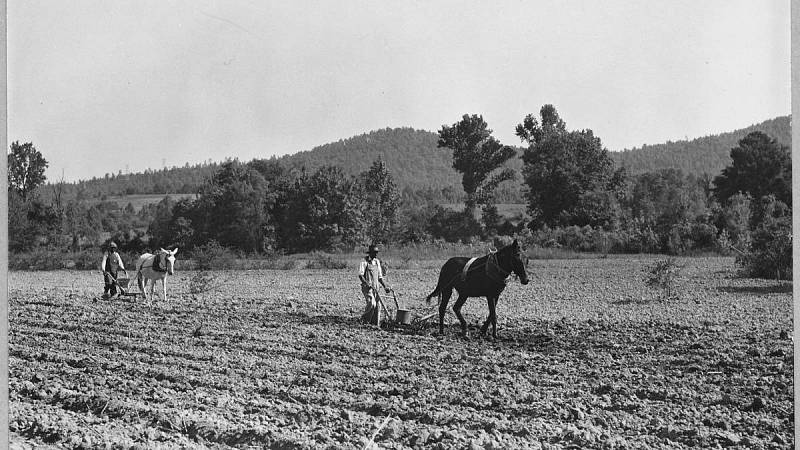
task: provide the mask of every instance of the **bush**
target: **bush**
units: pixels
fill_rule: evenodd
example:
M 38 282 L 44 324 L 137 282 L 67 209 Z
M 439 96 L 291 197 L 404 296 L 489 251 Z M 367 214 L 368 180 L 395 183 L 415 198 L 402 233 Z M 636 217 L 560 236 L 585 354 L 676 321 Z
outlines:
M 645 284 L 649 287 L 661 289 L 668 299 L 674 296 L 676 289 L 676 281 L 683 266 L 679 266 L 673 258 L 666 258 L 668 259 L 659 260 L 645 269 Z
M 661 248 L 660 239 L 658 235 L 651 226 L 642 223 L 629 232 L 629 233 L 623 241 L 627 252 L 634 253 L 655 253 L 659 252 Z
M 667 237 L 667 250 L 670 254 L 677 255 L 685 254 L 691 251 L 713 250 L 717 245 L 717 228 L 713 225 L 701 222 L 677 224 L 672 226 Z
M 685 253 L 692 248 L 694 243 L 691 238 L 690 227 L 688 224 L 676 224 L 671 227 L 667 236 L 667 251 L 673 255 L 680 255 Z
M 792 280 L 792 229 L 791 216 L 786 216 L 779 218 L 765 221 L 753 232 L 751 242 L 747 251 L 737 257 L 737 263 L 743 268 L 745 276 L 760 278 L 787 280 Z
M 206 244 L 195 248 L 192 252 L 192 256 L 196 264 L 196 269 L 200 270 L 223 269 L 230 269 L 235 267 L 236 255 L 228 249 L 221 246 L 216 240 L 211 240 Z
M 433 238 L 442 238 L 449 242 L 469 242 L 481 234 L 481 226 L 474 216 L 463 211 L 459 212 L 451 211 L 437 205 L 436 212 L 430 219 L 428 223 L 427 231 Z
M 696 222 L 691 225 L 690 232 L 694 250 L 708 250 L 716 247 L 717 229 L 714 225 L 700 222 Z

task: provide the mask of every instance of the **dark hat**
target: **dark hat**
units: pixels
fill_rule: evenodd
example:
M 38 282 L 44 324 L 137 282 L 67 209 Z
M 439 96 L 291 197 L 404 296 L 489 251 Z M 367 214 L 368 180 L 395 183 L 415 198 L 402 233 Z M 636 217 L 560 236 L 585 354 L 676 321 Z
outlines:
M 368 249 L 368 252 L 366 253 L 378 253 L 379 250 L 377 245 L 373 244 L 371 244 Z

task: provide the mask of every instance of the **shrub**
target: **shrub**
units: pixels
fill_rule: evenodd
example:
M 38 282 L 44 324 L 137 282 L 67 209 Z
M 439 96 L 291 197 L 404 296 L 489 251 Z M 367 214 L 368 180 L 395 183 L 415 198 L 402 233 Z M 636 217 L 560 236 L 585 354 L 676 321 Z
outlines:
M 744 275 L 751 277 L 787 280 L 792 280 L 792 225 L 790 216 L 786 216 L 775 219 L 766 220 L 753 232 L 750 245 L 747 251 L 737 257 L 737 262 L 744 270 Z
M 717 228 L 711 224 L 699 222 L 695 222 L 691 226 L 690 232 L 694 250 L 704 250 L 713 249 L 716 245 Z
M 226 248 L 221 246 L 217 241 L 211 240 L 206 244 L 195 248 L 192 252 L 192 256 L 196 264 L 196 269 L 200 270 L 223 269 L 227 269 L 234 268 L 236 256 L 233 252 Z
M 481 235 L 481 226 L 474 216 L 463 211 L 459 212 L 451 211 L 437 205 L 436 212 L 430 219 L 428 223 L 427 231 L 433 238 L 442 238 L 449 242 L 468 242 L 475 237 Z
M 701 222 L 674 224 L 670 229 L 667 238 L 667 250 L 670 254 L 677 255 L 685 254 L 690 251 L 705 250 L 712 250 L 716 244 L 716 240 L 717 228 L 713 225 Z
M 648 287 L 661 289 L 668 299 L 674 296 L 676 289 L 676 281 L 683 266 L 679 266 L 673 258 L 667 258 L 658 261 L 644 270 L 645 274 L 645 283 Z

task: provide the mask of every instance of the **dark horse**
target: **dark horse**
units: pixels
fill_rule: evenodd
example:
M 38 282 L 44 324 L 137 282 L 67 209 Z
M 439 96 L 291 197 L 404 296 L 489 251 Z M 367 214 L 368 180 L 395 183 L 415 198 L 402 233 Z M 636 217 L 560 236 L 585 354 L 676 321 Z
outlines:
M 467 298 L 486 296 L 488 303 L 489 315 L 481 328 L 481 333 L 485 334 L 490 323 L 493 327 L 492 336 L 496 338 L 496 307 L 499 296 L 506 286 L 506 280 L 511 273 L 517 274 L 523 286 L 529 282 L 521 256 L 521 250 L 516 239 L 513 243 L 497 251 L 473 260 L 465 272 L 465 267 L 471 258 L 455 257 L 449 259 L 441 269 L 437 286 L 431 294 L 427 296 L 426 302 L 430 302 L 432 297 L 441 295 L 441 300 L 439 306 L 439 328 L 440 334 L 444 333 L 444 318 L 449 300 L 452 294 L 453 288 L 457 290 L 459 295 L 452 309 L 461 323 L 462 334 L 466 335 L 467 325 L 460 311 Z

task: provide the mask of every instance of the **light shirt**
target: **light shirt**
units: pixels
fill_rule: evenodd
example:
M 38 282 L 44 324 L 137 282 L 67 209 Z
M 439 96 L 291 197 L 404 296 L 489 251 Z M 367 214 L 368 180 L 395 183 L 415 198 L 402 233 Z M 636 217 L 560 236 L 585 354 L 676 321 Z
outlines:
M 364 277 L 369 285 L 374 288 L 378 289 L 378 280 L 382 279 L 383 275 L 380 262 L 378 258 L 374 258 L 370 261 L 362 260 L 359 267 L 359 275 Z

